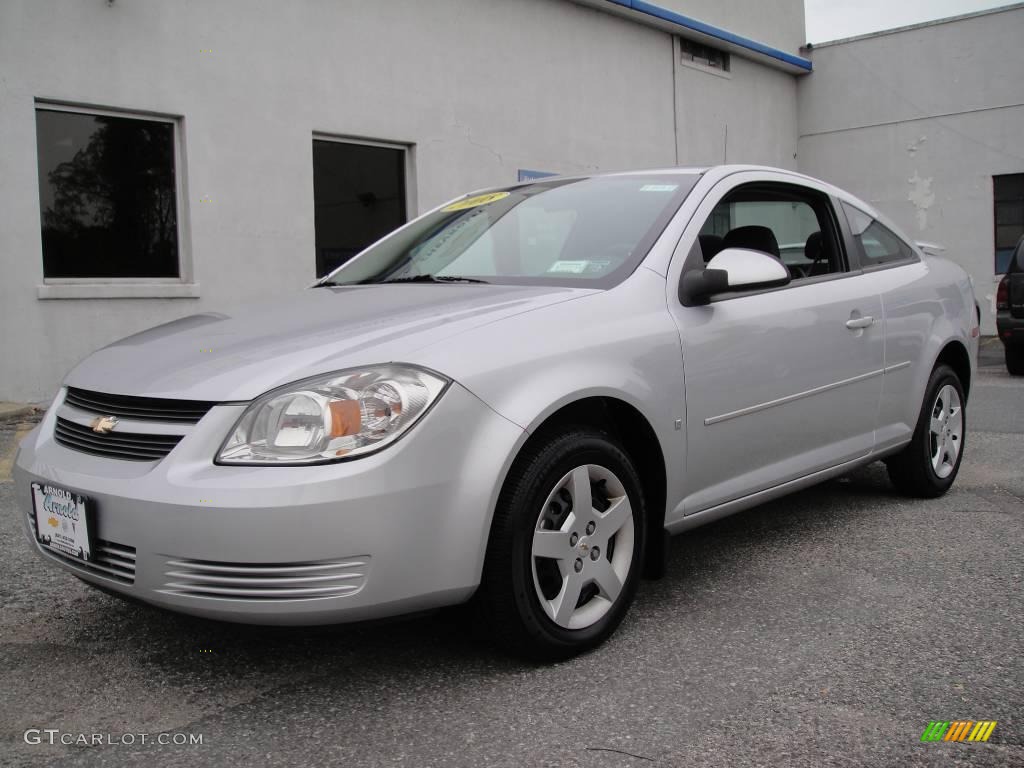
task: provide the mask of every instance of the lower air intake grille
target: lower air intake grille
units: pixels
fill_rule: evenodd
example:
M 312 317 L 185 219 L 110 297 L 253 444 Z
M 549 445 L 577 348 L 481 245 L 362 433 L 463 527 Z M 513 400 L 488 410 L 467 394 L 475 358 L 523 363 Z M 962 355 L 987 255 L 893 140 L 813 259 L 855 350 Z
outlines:
M 370 556 L 358 556 L 341 560 L 309 563 L 261 564 L 243 564 L 181 559 L 168 560 L 165 575 L 168 579 L 162 592 L 191 597 L 255 601 L 309 600 L 347 596 L 358 592 L 365 583 L 370 563 Z
M 130 586 L 135 582 L 136 560 L 136 549 L 130 546 L 101 539 L 92 542 L 95 550 L 93 560 L 87 561 L 69 557 L 47 547 L 43 547 L 44 552 L 77 569 L 96 576 L 100 576 Z M 35 519 L 28 515 L 31 527 L 35 532 Z
M 97 433 L 88 427 L 63 418 L 57 417 L 54 439 L 65 447 L 82 452 L 117 459 L 135 461 L 156 461 L 167 455 L 183 437 L 179 435 L 160 435 L 116 432 L 104 434 Z
M 127 584 L 133 584 L 135 579 L 136 561 L 136 548 L 103 540 L 97 540 L 95 544 L 97 551 L 94 561 L 87 563 L 72 562 L 93 573 Z

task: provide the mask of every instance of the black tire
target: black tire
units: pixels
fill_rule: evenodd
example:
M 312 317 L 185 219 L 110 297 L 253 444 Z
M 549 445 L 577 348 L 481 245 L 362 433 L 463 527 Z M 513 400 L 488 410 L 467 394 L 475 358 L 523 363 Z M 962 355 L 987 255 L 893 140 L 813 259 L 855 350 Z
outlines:
M 929 380 L 911 443 L 899 453 L 886 460 L 889 477 L 898 490 L 907 495 L 922 498 L 933 498 L 943 495 L 952 485 L 958 473 L 965 449 L 967 429 L 966 410 L 966 400 L 960 379 L 951 367 L 942 363 L 934 369 Z M 942 478 L 933 467 L 932 460 L 935 447 L 930 425 L 939 392 L 947 386 L 953 386 L 959 399 L 962 423 L 959 449 L 950 473 Z
M 516 460 L 502 488 L 492 524 L 480 589 L 475 598 L 477 615 L 495 642 L 509 654 L 534 661 L 553 661 L 565 659 L 597 646 L 614 632 L 631 605 L 642 573 L 647 538 L 646 515 L 641 483 L 629 457 L 608 433 L 579 425 L 546 436 L 536 435 Z M 618 594 L 602 617 L 586 627 L 569 629 L 554 622 L 542 606 L 539 582 L 535 585 L 533 543 L 538 526 L 548 525 L 543 521 L 553 505 L 544 505 L 566 475 L 582 465 L 609 471 L 620 484 L 631 507 L 632 531 L 632 558 Z M 582 594 L 573 607 L 584 607 L 595 597 Z M 607 551 L 588 559 L 609 559 L 614 543 L 604 547 Z M 584 563 L 587 573 L 598 564 Z M 592 493 L 605 486 L 591 484 Z M 586 545 L 584 538 L 574 546 Z M 583 589 L 597 590 L 596 584 Z M 579 555 L 585 562 L 589 555 Z
M 1024 347 L 1005 345 L 1004 350 L 1006 367 L 1011 376 L 1024 376 Z

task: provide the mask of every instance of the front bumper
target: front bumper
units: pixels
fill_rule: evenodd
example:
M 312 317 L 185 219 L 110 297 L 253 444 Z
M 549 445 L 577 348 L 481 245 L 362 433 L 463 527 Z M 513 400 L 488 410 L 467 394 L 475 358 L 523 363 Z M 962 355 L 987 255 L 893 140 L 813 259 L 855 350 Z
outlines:
M 245 405 L 214 406 L 165 458 L 156 462 L 121 461 L 82 453 L 59 445 L 52 437 L 62 394 L 41 423 L 23 442 L 14 466 L 16 492 L 29 541 L 42 557 L 95 585 L 169 609 L 215 619 L 262 624 L 327 624 L 393 615 L 465 601 L 478 585 L 492 512 L 507 466 L 525 435 L 522 429 L 501 417 L 458 384 L 453 384 L 426 416 L 402 439 L 379 453 L 343 463 L 303 467 L 263 467 L 215 466 L 212 458 Z M 85 566 L 43 548 L 36 542 L 30 483 L 47 481 L 90 497 L 96 511 L 94 540 L 99 542 L 100 560 Z

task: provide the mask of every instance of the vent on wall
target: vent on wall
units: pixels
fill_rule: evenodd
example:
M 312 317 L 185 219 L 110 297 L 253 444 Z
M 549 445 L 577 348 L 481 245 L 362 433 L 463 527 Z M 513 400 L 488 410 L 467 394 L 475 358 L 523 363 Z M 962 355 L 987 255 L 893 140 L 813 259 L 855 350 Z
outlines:
M 723 50 L 709 46 L 684 38 L 679 38 L 681 57 L 682 62 L 725 72 L 730 71 L 730 54 Z

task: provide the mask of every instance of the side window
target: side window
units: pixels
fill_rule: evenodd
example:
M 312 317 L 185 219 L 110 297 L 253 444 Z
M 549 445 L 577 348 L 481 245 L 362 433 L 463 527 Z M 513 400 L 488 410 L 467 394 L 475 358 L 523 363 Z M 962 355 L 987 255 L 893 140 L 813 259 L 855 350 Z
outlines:
M 853 236 L 858 248 L 862 267 L 870 267 L 899 262 L 916 260 L 916 255 L 911 247 L 885 226 L 859 209 L 844 202 L 843 205 Z
M 741 187 L 731 192 L 717 204 L 701 228 L 699 240 L 705 262 L 709 261 L 722 249 L 728 247 L 746 248 L 765 252 L 778 258 L 786 265 L 795 281 L 844 271 L 833 215 L 827 197 L 811 190 L 784 184 L 758 184 Z

